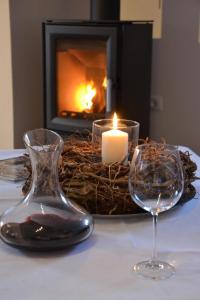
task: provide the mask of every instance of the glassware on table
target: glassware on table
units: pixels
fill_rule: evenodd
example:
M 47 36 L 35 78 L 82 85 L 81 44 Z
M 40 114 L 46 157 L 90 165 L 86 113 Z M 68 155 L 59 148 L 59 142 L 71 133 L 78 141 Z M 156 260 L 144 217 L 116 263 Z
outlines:
M 132 159 L 129 178 L 129 190 L 133 201 L 145 210 L 151 213 L 153 218 L 154 245 L 151 259 L 139 263 L 134 266 L 135 272 L 145 277 L 155 279 L 164 279 L 169 277 L 174 274 L 175 270 L 174 266 L 162 261 L 158 260 L 156 246 L 157 224 L 157 218 L 159 213 L 170 209 L 177 203 L 181 196 L 184 184 L 182 167 L 178 149 L 174 146 L 154 143 L 150 143 L 137 146 Z
M 102 148 L 102 135 L 107 132 L 108 133 L 112 131 L 114 129 L 121 133 L 124 133 L 128 135 L 128 156 L 130 156 L 133 152 L 135 147 L 138 143 L 139 133 L 139 129 L 140 125 L 137 121 L 122 119 L 117 120 L 117 124 L 116 128 L 114 128 L 113 123 L 113 119 L 101 119 L 93 122 L 92 133 L 92 143 Z M 116 153 L 110 150 L 112 158 L 115 157 Z M 116 143 L 116 146 L 114 143 L 114 146 L 115 150 L 117 146 L 118 150 L 119 152 L 119 144 Z M 114 142 L 114 140 L 112 137 L 112 141 Z M 103 148 L 102 151 L 103 153 Z
M 55 132 L 45 129 L 38 129 L 27 132 L 24 136 L 24 142 L 30 156 L 32 168 L 32 184 L 29 192 L 21 202 L 15 206 L 9 209 L 1 216 L 0 223 L 0 236 L 3 241 L 12 246 L 32 250 L 49 250 L 62 249 L 80 242 L 89 237 L 93 229 L 93 218 L 83 209 L 66 197 L 61 189 L 58 178 L 58 167 L 60 156 L 64 143 L 61 137 Z

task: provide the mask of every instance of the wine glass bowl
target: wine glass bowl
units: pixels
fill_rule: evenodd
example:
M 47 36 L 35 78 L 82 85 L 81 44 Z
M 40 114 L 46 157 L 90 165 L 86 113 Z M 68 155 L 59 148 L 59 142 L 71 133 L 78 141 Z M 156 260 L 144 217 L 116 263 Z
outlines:
M 154 234 L 154 245 L 152 257 L 149 261 L 138 263 L 134 268 L 135 271 L 141 275 L 155 279 L 161 279 L 170 277 L 175 271 L 174 267 L 157 259 L 156 246 L 157 217 L 159 213 L 168 210 L 176 204 L 180 198 L 183 190 L 183 173 L 178 149 L 175 146 L 155 143 L 150 143 L 137 146 L 135 150 L 131 164 L 129 178 L 129 189 L 132 199 L 136 204 L 152 214 L 153 218 Z

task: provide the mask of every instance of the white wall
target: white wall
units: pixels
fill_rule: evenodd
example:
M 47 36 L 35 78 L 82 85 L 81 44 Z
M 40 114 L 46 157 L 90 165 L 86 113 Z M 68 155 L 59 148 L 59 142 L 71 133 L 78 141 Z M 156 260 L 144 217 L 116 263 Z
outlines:
M 200 0 L 164 0 L 163 13 L 163 31 L 161 40 L 154 40 L 153 45 L 152 82 L 152 95 L 159 95 L 163 97 L 164 101 L 164 108 L 162 112 L 151 112 L 151 137 L 157 139 L 164 137 L 168 143 L 187 145 L 200 154 L 200 62 L 200 45 L 198 41 L 199 30 Z
M 89 14 L 89 2 L 84 0 L 84 6 L 81 0 L 10 0 L 11 22 L 12 44 L 13 72 L 14 109 L 14 143 L 15 147 L 22 147 L 23 145 L 22 138 L 25 131 L 43 126 L 43 90 L 42 55 L 42 21 L 49 19 L 62 19 L 87 18 Z
M 139 21 L 137 20 L 149 21 L 153 21 L 153 38 L 160 38 L 162 34 L 162 4 L 163 0 L 120 0 L 120 20 L 132 20 Z
M 0 0 L 0 148 L 3 149 L 9 148 L 13 148 L 13 142 L 14 144 L 13 135 L 13 107 L 12 90 L 11 55 L 11 51 L 10 28 L 10 19 L 9 4 L 9 0 Z

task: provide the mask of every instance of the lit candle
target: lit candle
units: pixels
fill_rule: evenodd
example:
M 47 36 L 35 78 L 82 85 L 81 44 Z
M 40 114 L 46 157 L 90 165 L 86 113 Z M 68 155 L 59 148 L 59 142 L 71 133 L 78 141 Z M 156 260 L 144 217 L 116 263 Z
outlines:
M 115 112 L 113 119 L 113 129 L 110 130 L 102 133 L 102 162 L 105 163 L 109 164 L 122 161 L 126 156 L 127 158 L 128 150 L 128 133 L 122 131 L 118 129 L 118 121 L 116 113 Z

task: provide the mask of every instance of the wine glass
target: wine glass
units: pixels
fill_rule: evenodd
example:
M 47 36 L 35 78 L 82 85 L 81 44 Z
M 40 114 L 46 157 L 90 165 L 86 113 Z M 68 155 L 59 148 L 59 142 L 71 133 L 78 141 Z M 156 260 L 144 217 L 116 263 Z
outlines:
M 170 209 L 177 203 L 181 196 L 184 184 L 182 167 L 180 158 L 178 148 L 174 146 L 156 143 L 150 143 L 137 146 L 135 149 L 130 168 L 129 183 L 129 190 L 133 201 L 145 210 L 151 213 L 153 217 L 153 225 L 154 239 L 152 255 L 151 259 L 139 263 L 134 266 L 134 271 L 139 274 L 145 277 L 155 279 L 163 279 L 168 278 L 175 273 L 175 267 L 165 262 L 158 260 L 156 246 L 157 224 L 157 218 L 159 213 Z

